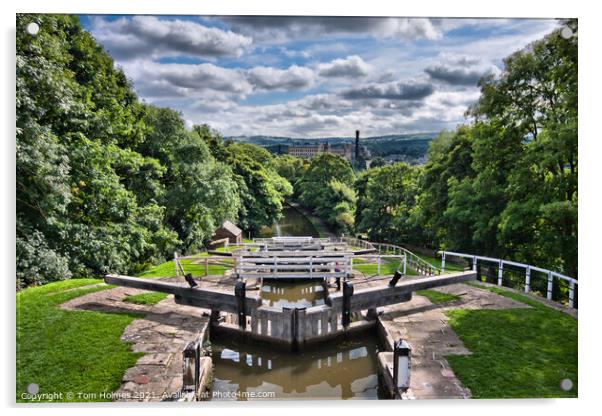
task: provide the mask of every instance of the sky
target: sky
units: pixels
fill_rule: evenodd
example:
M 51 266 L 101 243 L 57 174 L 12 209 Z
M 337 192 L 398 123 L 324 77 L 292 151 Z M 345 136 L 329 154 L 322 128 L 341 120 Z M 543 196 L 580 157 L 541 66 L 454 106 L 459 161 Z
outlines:
M 86 15 L 80 17 L 82 24 L 110 54 L 131 81 L 140 98 L 148 103 L 180 110 L 189 128 L 194 124 L 207 124 L 225 136 L 260 135 L 298 137 L 349 137 L 359 129 L 364 137 L 395 134 L 430 132 L 451 129 L 465 121 L 464 112 L 479 98 L 478 79 L 489 74 L 498 75 L 502 69 L 504 58 L 559 27 L 559 22 L 551 19 L 468 19 L 369 17 L 220 16 L 129 16 Z

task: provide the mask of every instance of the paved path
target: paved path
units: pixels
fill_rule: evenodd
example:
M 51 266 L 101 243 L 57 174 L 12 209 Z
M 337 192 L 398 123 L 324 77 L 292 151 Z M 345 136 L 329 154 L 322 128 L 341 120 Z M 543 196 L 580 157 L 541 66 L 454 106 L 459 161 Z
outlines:
M 453 372 L 445 356 L 470 354 L 456 334 L 449 325 L 445 311 L 452 309 L 491 309 L 524 308 L 529 306 L 508 298 L 464 284 L 456 284 L 435 289 L 439 291 L 459 296 L 461 300 L 435 305 L 425 297 L 416 295 L 408 302 L 383 308 L 384 313 L 380 318 L 383 328 L 387 332 L 389 340 L 406 339 L 412 347 L 412 370 L 409 396 L 416 399 L 436 399 L 467 398 L 471 397 L 470 391 L 464 388 Z M 392 352 L 385 358 L 392 363 Z
M 194 307 L 177 305 L 171 296 L 153 306 L 135 304 L 122 302 L 126 296 L 145 292 L 141 290 L 120 287 L 85 295 L 66 302 L 61 307 L 67 309 L 144 314 L 143 318 L 134 320 L 125 330 L 121 337 L 122 341 L 132 343 L 132 351 L 145 353 L 132 368 L 127 370 L 123 377 L 121 388 L 114 393 L 115 401 L 160 401 L 177 399 L 182 386 L 182 351 L 186 344 L 199 336 L 203 337 L 209 322 L 208 311 Z

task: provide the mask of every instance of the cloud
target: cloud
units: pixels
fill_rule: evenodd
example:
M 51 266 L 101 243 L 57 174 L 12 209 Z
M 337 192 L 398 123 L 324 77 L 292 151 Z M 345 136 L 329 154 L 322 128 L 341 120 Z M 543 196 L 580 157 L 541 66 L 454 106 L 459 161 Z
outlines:
M 294 65 L 286 69 L 281 69 L 270 67 L 261 66 L 250 69 L 247 73 L 247 77 L 250 83 L 258 89 L 265 90 L 298 90 L 307 88 L 313 85 L 315 77 L 314 71 L 308 68 Z
M 225 68 L 208 63 L 198 64 L 166 64 L 148 61 L 137 61 L 124 64 L 125 72 L 133 79 L 135 87 L 143 96 L 151 98 L 168 97 L 188 97 L 202 95 L 204 99 L 210 100 L 231 98 L 243 98 L 252 92 L 253 87 L 247 80 L 244 73 L 240 70 Z
M 378 83 L 374 83 L 348 89 L 342 92 L 342 97 L 349 99 L 377 99 L 400 100 L 417 100 L 422 99 L 430 95 L 434 92 L 434 88 L 432 84 L 420 81 L 416 82 L 398 81 L 396 82 Z
M 362 77 L 368 75 L 371 69 L 370 65 L 364 62 L 362 58 L 356 55 L 353 55 L 343 59 L 339 58 L 327 63 L 322 63 L 317 66 L 317 71 L 320 76 L 325 77 Z
M 251 46 L 252 38 L 229 31 L 205 26 L 199 23 L 190 21 L 160 19 L 153 16 L 135 16 L 131 18 L 125 17 L 110 21 L 98 16 L 92 20 L 92 33 L 101 42 L 114 58 L 120 61 L 144 58 L 153 58 L 183 56 L 190 56 L 204 58 L 211 58 L 223 56 L 241 56 L 245 50 Z
M 451 85 L 455 85 L 476 86 L 479 80 L 484 76 L 499 73 L 499 69 L 494 65 L 476 57 L 457 55 L 441 55 L 439 63 L 426 67 L 425 72 L 434 80 L 441 81 Z
M 422 39 L 437 39 L 441 37 L 441 32 L 426 18 L 367 17 L 297 16 L 224 16 L 219 18 L 237 32 L 247 34 L 261 40 L 280 42 L 288 39 L 305 38 L 315 38 L 325 34 L 367 35 L 378 38 L 401 38 L 409 40 Z

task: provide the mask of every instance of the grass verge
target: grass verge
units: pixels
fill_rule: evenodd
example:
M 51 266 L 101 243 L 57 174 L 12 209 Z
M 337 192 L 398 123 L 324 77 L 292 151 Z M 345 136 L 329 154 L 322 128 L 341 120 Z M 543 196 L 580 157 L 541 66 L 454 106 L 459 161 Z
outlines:
M 91 287 L 83 287 L 103 282 L 97 279 L 74 279 L 49 284 L 39 287 L 29 288 L 17 293 L 16 352 L 16 398 L 18 402 L 81 401 L 110 401 L 110 396 L 102 397 L 101 393 L 110 393 L 119 388 L 124 371 L 133 365 L 142 354 L 131 352 L 129 344 L 123 343 L 120 338 L 125 328 L 139 316 L 130 314 L 111 314 L 88 311 L 72 311 L 60 309 L 58 305 L 74 298 L 90 293 L 108 289 L 113 286 L 102 285 Z M 57 393 L 53 398 L 48 396 L 31 399 L 23 395 L 31 382 L 39 385 L 39 395 Z M 95 396 L 83 396 L 79 394 L 93 393 Z
M 149 269 L 139 274 L 138 277 L 147 278 L 170 277 L 175 277 L 175 264 L 173 260 L 171 260 L 149 268 Z M 180 261 L 185 272 L 191 274 L 196 277 L 201 277 L 205 276 L 205 267 L 204 263 L 200 264 L 193 264 L 199 260 L 191 259 L 182 259 Z M 233 267 L 234 263 L 234 259 L 224 258 L 219 261 L 229 264 L 233 266 L 227 266 L 211 264 L 208 265 L 208 275 L 222 275 L 229 269 Z M 201 258 L 208 257 L 208 253 L 202 253 L 194 256 Z
M 496 310 L 457 310 L 447 311 L 450 325 L 473 354 L 468 356 L 448 356 L 447 358 L 456 374 L 463 384 L 471 390 L 474 398 L 528 398 L 577 397 L 578 363 L 578 347 L 577 320 L 566 314 L 548 307 L 525 296 L 501 289 L 480 287 L 531 306 L 531 308 Z M 570 391 L 563 390 L 560 385 L 563 379 L 570 379 L 574 385 Z
M 439 291 L 433 290 L 420 290 L 415 292 L 418 295 L 427 297 L 431 302 L 435 304 L 439 304 L 458 300 L 461 298 L 456 295 L 445 293 Z
M 166 298 L 167 298 L 168 294 L 164 293 L 156 292 L 147 292 L 149 293 L 144 293 L 133 295 L 126 296 L 122 301 L 135 304 L 145 305 L 149 305 L 150 306 L 155 305 Z

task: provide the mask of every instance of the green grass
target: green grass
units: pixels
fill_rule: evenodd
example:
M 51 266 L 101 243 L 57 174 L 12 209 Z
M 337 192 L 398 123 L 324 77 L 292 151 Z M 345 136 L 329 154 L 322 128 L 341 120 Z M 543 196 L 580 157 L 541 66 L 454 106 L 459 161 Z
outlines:
M 461 298 L 456 295 L 445 293 L 439 291 L 433 290 L 420 290 L 415 292 L 418 295 L 427 297 L 431 302 L 435 304 L 439 304 L 458 300 Z
M 420 258 L 441 270 L 441 258 L 437 257 L 429 256 L 421 254 L 415 254 Z M 464 271 L 463 267 L 450 262 L 446 262 L 445 271 L 446 273 L 450 273 L 455 272 Z
M 474 398 L 526 398 L 577 397 L 578 363 L 578 325 L 577 320 L 566 314 L 548 307 L 525 296 L 497 288 L 482 288 L 530 305 L 531 308 L 496 310 L 459 310 L 447 311 L 450 325 L 473 354 L 468 356 L 448 356 L 447 358 L 456 374 L 465 386 L 471 389 Z M 573 383 L 573 388 L 569 391 L 561 390 L 560 385 L 562 379 L 570 379 Z
M 143 293 L 135 295 L 126 296 L 124 299 L 124 302 L 143 305 L 148 305 L 150 306 L 155 305 L 166 298 L 167 298 L 168 294 L 164 293 L 156 292 L 149 292 L 147 293 Z
M 354 264 L 353 268 L 361 272 L 366 276 L 377 275 L 378 267 L 376 263 L 372 263 L 366 264 L 364 259 L 353 259 Z M 400 266 L 399 260 L 383 258 L 381 265 L 381 275 L 393 275 L 398 268 L 402 269 L 403 265 Z
M 16 295 L 17 313 L 16 338 L 16 400 L 20 402 L 30 402 L 21 396 L 31 382 L 39 385 L 39 393 L 62 393 L 63 397 L 57 401 L 105 401 L 109 399 L 77 397 L 78 392 L 91 393 L 112 392 L 119 388 L 124 371 L 133 365 L 142 354 L 131 352 L 130 346 L 120 340 L 123 330 L 138 316 L 129 314 L 111 314 L 88 311 L 71 311 L 60 309 L 58 305 L 74 298 L 90 293 L 108 289 L 113 286 L 102 285 L 89 288 L 81 287 L 103 282 L 96 279 L 72 279 L 23 290 Z M 68 397 L 68 393 L 74 393 L 73 397 Z
M 176 277 L 174 260 L 171 260 L 152 267 L 138 275 L 138 277 L 147 278 L 170 277 Z M 197 260 L 187 259 L 182 259 L 181 263 L 186 273 L 192 273 L 193 276 L 200 277 L 205 276 L 205 264 L 193 264 L 193 262 Z M 219 260 L 225 263 L 232 264 L 231 267 L 209 264 L 208 269 L 209 275 L 222 275 L 229 269 L 233 267 L 234 263 L 233 259 L 224 258 Z M 195 255 L 197 257 L 208 257 L 207 252 Z

